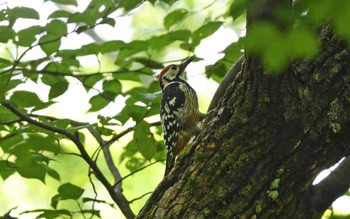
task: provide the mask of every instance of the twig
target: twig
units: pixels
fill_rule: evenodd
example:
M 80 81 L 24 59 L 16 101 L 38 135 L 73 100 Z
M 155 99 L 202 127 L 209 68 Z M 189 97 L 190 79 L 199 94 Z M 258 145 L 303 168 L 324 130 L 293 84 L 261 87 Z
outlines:
M 96 199 L 97 201 L 98 194 L 96 190 L 95 183 L 94 185 L 90 172 L 89 174 L 89 180 L 93 190 L 94 194 L 95 194 L 92 205 L 92 214 L 90 218 L 93 218 L 94 214 L 95 204 Z
M 123 179 L 124 180 L 129 177 L 140 171 L 153 165 L 159 162 L 165 161 L 165 159 L 161 159 L 163 160 L 158 160 L 151 163 L 145 166 L 140 168 L 133 172 L 129 174 L 128 174 L 115 183 L 116 186 L 119 182 L 120 183 Z
M 107 146 L 107 147 L 125 135 L 134 130 L 134 127 L 131 127 L 127 129 L 115 136 L 113 138 L 106 142 L 106 145 L 103 146 Z M 161 123 L 159 120 L 158 122 L 154 122 L 149 124 L 150 127 L 155 126 L 160 126 L 161 124 Z
M 148 192 L 144 194 L 139 197 L 133 199 L 129 201 L 130 204 L 133 203 L 133 202 L 141 199 L 147 195 L 154 193 L 152 192 Z

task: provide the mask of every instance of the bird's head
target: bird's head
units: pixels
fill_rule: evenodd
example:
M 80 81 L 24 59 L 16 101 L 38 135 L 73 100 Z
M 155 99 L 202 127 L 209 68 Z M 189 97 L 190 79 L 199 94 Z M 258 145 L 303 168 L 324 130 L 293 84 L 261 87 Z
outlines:
M 195 55 L 193 55 L 185 61 L 179 65 L 171 64 L 166 67 L 157 75 L 158 79 L 158 81 L 162 89 L 163 89 L 170 83 L 179 80 L 184 80 L 183 75 L 184 72 L 189 63 L 197 56 Z

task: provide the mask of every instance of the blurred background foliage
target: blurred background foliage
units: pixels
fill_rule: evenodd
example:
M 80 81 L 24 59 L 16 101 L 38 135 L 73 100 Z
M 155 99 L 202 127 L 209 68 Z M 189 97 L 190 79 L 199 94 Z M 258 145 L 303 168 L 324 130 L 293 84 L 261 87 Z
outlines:
M 217 85 L 232 65 L 243 53 L 243 49 L 261 56 L 265 68 L 272 73 L 277 73 L 286 68 L 291 59 L 312 58 L 318 55 L 320 43 L 316 38 L 318 27 L 329 21 L 342 39 L 350 41 L 350 2 L 346 0 L 333 1 L 305 0 L 294 1 L 293 10 L 281 8 L 274 12 L 274 22 L 263 21 L 252 26 L 247 35 L 245 28 L 245 0 L 210 0 L 200 1 L 152 0 L 148 1 L 136 0 L 47 0 L 23 1 L 15 0 L 0 2 L 0 102 L 0 171 L 1 181 L 0 216 L 8 212 L 21 218 L 57 218 L 114 217 L 122 214 L 98 180 L 89 174 L 89 167 L 74 144 L 63 135 L 28 123 L 5 107 L 3 103 L 10 103 L 20 112 L 37 121 L 72 132 L 79 133 L 79 137 L 92 160 L 96 162 L 106 177 L 112 184 L 114 178 L 101 151 L 103 146 L 111 150 L 113 161 L 123 178 L 123 193 L 130 202 L 132 210 L 136 213 L 141 209 L 148 197 L 163 177 L 165 152 L 159 120 L 160 89 L 153 75 L 170 63 L 177 63 L 196 52 L 198 58 L 188 68 L 189 83 L 198 91 L 201 111 L 205 112 Z M 281 24 L 293 24 L 286 28 L 280 28 Z

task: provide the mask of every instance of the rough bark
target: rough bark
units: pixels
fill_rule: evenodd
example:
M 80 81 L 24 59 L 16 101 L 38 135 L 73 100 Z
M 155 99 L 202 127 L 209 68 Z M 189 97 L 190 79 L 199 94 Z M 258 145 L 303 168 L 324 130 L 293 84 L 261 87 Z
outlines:
M 350 50 L 348 45 L 339 40 L 326 28 L 321 34 L 322 50 L 317 59 L 306 61 L 294 61 L 286 71 L 278 75 L 272 75 L 264 71 L 257 57 L 247 56 L 238 77 L 228 88 L 216 108 L 209 113 L 205 121 L 204 130 L 200 133 L 195 142 L 179 159 L 174 169 L 160 184 L 137 217 L 138 218 L 295 218 L 301 214 L 303 200 L 311 187 L 314 179 L 317 174 L 349 154 L 350 112 Z M 314 217 L 303 212 L 308 217 Z

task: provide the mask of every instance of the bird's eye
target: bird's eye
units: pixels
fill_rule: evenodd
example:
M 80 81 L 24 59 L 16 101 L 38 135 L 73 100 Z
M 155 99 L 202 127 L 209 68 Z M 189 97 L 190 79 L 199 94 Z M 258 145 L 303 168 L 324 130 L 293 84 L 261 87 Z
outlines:
M 172 70 L 176 70 L 177 68 L 174 64 L 171 68 Z

